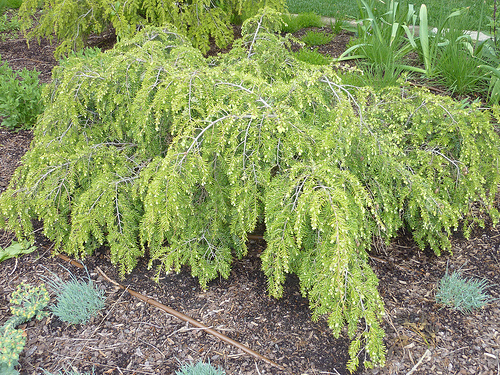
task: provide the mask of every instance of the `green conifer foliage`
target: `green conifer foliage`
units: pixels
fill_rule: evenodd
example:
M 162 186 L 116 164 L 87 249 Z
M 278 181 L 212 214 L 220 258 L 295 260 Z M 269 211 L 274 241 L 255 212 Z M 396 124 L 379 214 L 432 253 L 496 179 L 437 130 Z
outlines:
M 277 26 L 278 13 L 268 9 L 243 24 L 243 37 L 226 56 L 207 59 L 173 28 L 146 28 L 132 39 L 123 41 L 106 53 L 91 50 L 69 58 L 55 70 L 53 82 L 45 91 L 47 107 L 36 128 L 32 148 L 25 156 L 7 191 L 0 196 L 0 212 L 6 219 L 1 225 L 16 231 L 18 238 L 32 237 L 31 219 L 43 220 L 45 235 L 55 242 L 56 250 L 85 257 L 101 245 L 110 246 L 112 258 L 125 274 L 147 250 L 152 264 L 159 264 L 158 272 L 178 271 L 187 264 L 203 286 L 220 275 L 228 278 L 233 257 L 245 257 L 247 234 L 265 220 L 267 247 L 261 257 L 270 295 L 281 297 L 286 274 L 297 273 L 303 295 L 308 296 L 314 319 L 326 315 L 336 337 L 346 324 L 351 340 L 349 370 L 355 370 L 363 350 L 365 366 L 384 364 L 383 330 L 379 327 L 384 308 L 367 253 L 375 236 L 388 241 L 404 226 L 410 229 L 421 247 L 429 245 L 437 252 L 450 247 L 448 237 L 462 219 L 473 221 L 472 203 L 498 221 L 492 202 L 499 182 L 499 138 L 490 122 L 492 114 L 473 106 L 465 108 L 449 98 L 435 96 L 424 90 L 408 86 L 380 89 L 347 87 L 330 67 L 308 65 L 293 58 L 285 47 L 287 41 L 267 31 Z
M 191 43 L 205 53 L 209 49 L 211 36 L 218 47 L 226 47 L 233 39 L 233 33 L 229 22 L 240 21 L 255 15 L 261 7 L 268 6 L 280 11 L 286 11 L 286 0 L 183 0 L 166 2 L 158 0 L 40 0 L 24 0 L 19 11 L 23 29 L 30 39 L 45 37 L 52 39 L 56 37 L 60 43 L 55 52 L 57 57 L 83 48 L 91 34 L 100 34 L 113 28 L 119 38 L 129 38 L 146 25 L 159 26 L 169 24 L 174 25 L 190 39 Z

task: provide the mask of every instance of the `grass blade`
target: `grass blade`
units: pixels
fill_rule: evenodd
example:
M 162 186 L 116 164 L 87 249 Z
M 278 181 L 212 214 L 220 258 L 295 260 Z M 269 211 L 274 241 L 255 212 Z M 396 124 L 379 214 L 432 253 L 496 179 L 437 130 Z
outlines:
M 426 75 L 429 76 L 431 75 L 431 66 L 429 46 L 429 36 L 428 19 L 427 8 L 425 4 L 422 4 L 419 12 L 420 22 L 419 38 L 422 49 L 423 56 Z

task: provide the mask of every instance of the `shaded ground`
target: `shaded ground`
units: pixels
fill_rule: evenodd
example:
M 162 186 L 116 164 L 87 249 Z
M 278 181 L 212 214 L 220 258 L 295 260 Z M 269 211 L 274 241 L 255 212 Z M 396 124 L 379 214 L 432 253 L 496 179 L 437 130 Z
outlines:
M 345 374 L 348 340 L 345 333 L 338 339 L 334 339 L 325 321 L 311 322 L 307 301 L 299 295 L 297 279 L 291 276 L 287 281 L 283 299 L 278 301 L 266 295 L 266 282 L 260 267 L 260 254 L 265 245 L 263 241 L 250 241 L 248 258 L 235 262 L 229 279 L 212 281 L 207 291 L 203 291 L 185 268 L 180 274 L 162 275 L 158 284 L 151 280 L 156 274 L 142 263 L 124 280 L 120 280 L 105 248 L 84 261 L 91 277 L 107 296 L 106 309 L 87 324 L 72 326 L 52 317 L 30 322 L 25 326 L 28 341 L 20 359 L 21 374 L 41 374 L 43 369 L 54 372 L 63 368 L 89 372 L 93 367 L 96 374 L 173 374 L 182 362 L 203 360 L 224 368 L 227 374 L 279 374 L 286 373 L 248 355 L 161 311 L 138 300 L 104 280 L 96 271 L 98 266 L 110 277 L 143 294 L 190 316 L 246 345 L 283 366 L 292 374 Z M 438 257 L 418 250 L 412 240 L 402 235 L 389 246 L 375 246 L 370 263 L 380 279 L 379 290 L 384 299 L 386 310 L 384 322 L 388 352 L 387 367 L 363 372 L 367 374 L 467 374 L 500 375 L 500 306 L 498 300 L 468 316 L 437 305 L 434 300 L 436 284 L 449 267 L 450 272 L 460 268 L 466 277 L 485 277 L 493 285 L 489 290 L 492 297 L 499 299 L 500 267 L 500 227 L 477 231 L 468 242 L 458 236 L 453 241 L 453 256 L 445 255 Z M 10 316 L 8 302 L 11 293 L 21 281 L 38 284 L 54 273 L 66 280 L 70 273 L 84 277 L 86 273 L 51 256 L 51 243 L 37 233 L 37 251 L 24 257 L 3 262 L 0 266 L 0 325 Z M 50 81 L 50 70 L 56 62 L 52 57 L 53 46 L 45 42 L 39 45 L 33 41 L 29 49 L 21 35 L 15 35 L 0 43 L 0 56 L 15 69 L 27 68 L 40 70 L 42 82 Z M 28 148 L 32 135 L 29 131 L 15 133 L 0 129 L 0 192 L 4 190 L 21 157 Z M 343 33 L 319 51 L 337 56 L 343 51 L 350 36 Z M 7 247 L 14 236 L 10 233 L 0 232 L 0 246 Z

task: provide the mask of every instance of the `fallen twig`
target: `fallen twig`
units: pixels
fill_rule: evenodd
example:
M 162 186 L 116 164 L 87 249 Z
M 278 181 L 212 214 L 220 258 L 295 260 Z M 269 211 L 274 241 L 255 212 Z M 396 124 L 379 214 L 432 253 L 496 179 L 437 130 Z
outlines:
M 428 348 L 419 360 L 414 366 L 406 375 L 410 375 L 414 373 L 418 367 L 423 361 L 426 356 L 431 355 L 431 353 L 429 349 Z
M 57 254 L 57 258 L 58 257 L 63 260 L 67 262 L 72 265 L 73 265 L 79 268 L 84 268 L 84 267 L 81 263 L 70 258 L 63 254 Z
M 406 82 L 409 83 L 409 84 L 418 87 L 425 88 L 429 90 L 434 91 L 441 94 L 445 95 L 449 95 L 449 92 L 438 88 L 437 87 L 429 86 L 422 84 L 416 83 L 409 81 Z
M 264 361 L 269 364 L 283 370 L 285 369 L 273 361 L 265 357 L 251 349 L 232 339 L 190 317 L 175 310 L 141 294 L 129 288 L 126 288 L 110 278 L 98 267 L 96 267 L 101 276 L 111 283 L 122 289 L 126 289 L 129 293 L 135 297 L 172 315 L 194 326 L 202 329 L 206 332 L 214 336 L 231 345 L 232 345 L 253 356 Z
M 269 364 L 282 370 L 285 370 L 282 366 L 267 358 L 238 342 L 203 324 L 194 319 L 175 310 L 141 294 L 129 288 L 123 286 L 110 278 L 98 267 L 95 267 L 101 276 L 114 285 L 129 292 L 133 296 L 174 316 L 192 325 L 201 329 L 210 334 L 231 345 L 232 345 L 253 356 L 264 361 Z M 85 268 L 82 264 L 62 254 L 58 254 L 57 256 L 67 262 L 79 268 Z

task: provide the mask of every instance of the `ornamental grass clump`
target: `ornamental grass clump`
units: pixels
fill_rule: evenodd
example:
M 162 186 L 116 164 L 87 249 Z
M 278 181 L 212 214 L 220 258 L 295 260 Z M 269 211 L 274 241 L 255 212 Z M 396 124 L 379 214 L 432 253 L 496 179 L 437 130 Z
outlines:
M 71 275 L 70 281 L 64 281 L 56 276 L 52 279 L 48 280 L 47 282 L 57 297 L 57 304 L 50 306 L 50 311 L 62 321 L 72 324 L 82 324 L 86 323 L 101 310 L 105 307 L 105 302 L 104 291 L 97 289 L 90 278 L 86 282 Z
M 481 308 L 491 301 L 491 297 L 484 291 L 488 288 L 488 282 L 484 279 L 480 280 L 476 279 L 472 279 L 462 278 L 461 273 L 455 270 L 450 276 L 447 269 L 446 273 L 440 281 L 438 286 L 438 290 L 436 294 L 436 301 L 439 303 L 464 313 L 471 313 L 473 310 Z
M 32 146 L 0 199 L 0 226 L 15 231 L 18 238 L 33 238 L 32 219 L 43 221 L 43 233 L 54 242 L 55 250 L 79 257 L 90 255 L 101 246 L 109 246 L 111 259 L 123 274 L 130 272 L 147 251 L 150 267 L 157 267 L 158 275 L 188 267 L 204 289 L 212 279 L 229 276 L 233 260 L 247 255 L 247 235 L 264 224 L 267 246 L 261 257 L 269 294 L 280 299 L 288 273 L 298 275 L 302 295 L 309 299 L 313 320 L 325 316 L 335 337 L 339 337 L 346 325 L 350 343 L 348 368 L 354 371 L 362 360 L 367 367 L 385 364 L 382 322 L 384 311 L 377 278 L 369 264 L 368 252 L 375 237 L 388 242 L 403 228 L 408 230 L 421 248 L 430 247 L 437 253 L 450 249 L 449 235 L 465 220 L 464 229 L 489 214 L 495 224 L 499 218 L 493 202 L 500 182 L 499 139 L 491 120 L 500 118 L 499 110 L 483 111 L 476 102 L 467 107 L 447 97 L 435 96 L 428 91 L 404 84 L 381 89 L 348 86 L 339 72 L 329 67 L 300 62 L 288 49 L 289 40 L 274 33 L 281 29 L 281 15 L 267 8 L 242 24 L 242 36 L 227 54 L 206 58 L 175 27 L 146 27 L 131 40 L 122 40 L 109 52 L 86 52 L 71 57 L 54 69 L 52 82 L 45 91 L 46 109 L 35 128 Z

